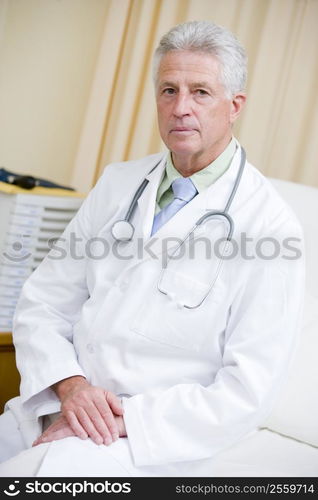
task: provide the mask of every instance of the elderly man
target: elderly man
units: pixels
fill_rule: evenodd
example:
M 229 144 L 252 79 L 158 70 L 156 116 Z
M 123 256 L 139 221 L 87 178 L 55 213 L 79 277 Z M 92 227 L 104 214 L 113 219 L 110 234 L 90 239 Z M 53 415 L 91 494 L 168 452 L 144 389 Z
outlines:
M 189 22 L 173 27 L 161 40 L 154 57 L 154 79 L 160 133 L 168 151 L 139 160 L 109 165 L 56 246 L 25 284 L 15 315 L 14 334 L 18 365 L 22 378 L 20 398 L 10 401 L 2 418 L 4 460 L 33 444 L 32 448 L 3 465 L 3 471 L 13 463 L 16 468 L 26 454 L 29 463 L 43 464 L 32 469 L 32 474 L 70 475 L 91 473 L 109 475 L 213 475 L 212 461 L 215 456 L 260 426 L 270 411 L 284 377 L 298 328 L 303 294 L 303 268 L 301 254 L 301 231 L 293 214 L 262 175 L 246 161 L 244 151 L 232 134 L 232 128 L 245 103 L 246 58 L 242 47 L 230 32 L 210 22 Z M 76 253 L 71 245 L 77 241 Z

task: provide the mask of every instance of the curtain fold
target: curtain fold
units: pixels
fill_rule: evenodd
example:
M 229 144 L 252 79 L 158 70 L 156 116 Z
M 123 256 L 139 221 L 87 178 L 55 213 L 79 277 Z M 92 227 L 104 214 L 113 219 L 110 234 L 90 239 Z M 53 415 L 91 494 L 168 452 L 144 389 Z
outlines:
M 318 171 L 316 167 L 318 152 L 318 118 L 317 113 L 318 63 L 317 53 L 318 41 L 318 0 L 106 0 L 109 4 L 103 39 L 93 81 L 73 175 L 72 184 L 83 191 L 88 191 L 96 181 L 106 165 L 111 162 L 138 158 L 164 149 L 157 130 L 156 113 L 151 66 L 152 54 L 161 36 L 175 24 L 189 20 L 210 20 L 222 25 L 233 31 L 245 47 L 249 58 L 248 101 L 239 121 L 235 126 L 234 132 L 247 150 L 249 159 L 266 175 L 311 185 L 318 186 Z

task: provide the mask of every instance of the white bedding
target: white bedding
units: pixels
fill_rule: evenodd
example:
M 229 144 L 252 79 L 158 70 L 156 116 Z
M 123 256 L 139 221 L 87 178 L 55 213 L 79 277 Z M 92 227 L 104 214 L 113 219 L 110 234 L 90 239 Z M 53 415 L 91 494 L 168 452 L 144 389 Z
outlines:
M 109 447 L 95 445 L 91 440 L 81 441 L 76 438 L 68 438 L 49 444 L 45 444 L 24 452 L 0 467 L 0 476 L 15 477 L 31 476 L 44 477 L 95 477 L 164 476 L 175 476 L 180 475 L 180 469 L 172 465 L 153 468 L 149 467 L 135 468 L 132 461 L 127 439 L 121 439 Z M 197 462 L 196 467 L 191 467 L 185 462 L 183 476 L 220 477 L 318 477 L 318 448 L 283 436 L 265 429 L 250 435 L 238 444 L 218 455 L 215 460 L 204 460 Z
M 214 475 L 220 477 L 318 477 L 318 448 L 264 429 L 259 431 L 225 452 L 221 453 L 215 463 Z

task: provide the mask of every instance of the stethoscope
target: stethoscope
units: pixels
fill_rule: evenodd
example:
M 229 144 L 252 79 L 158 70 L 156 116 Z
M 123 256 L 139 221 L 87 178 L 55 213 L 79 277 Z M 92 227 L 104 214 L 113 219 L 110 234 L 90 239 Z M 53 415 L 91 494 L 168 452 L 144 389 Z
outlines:
M 175 300 L 175 294 L 169 292 L 161 287 L 164 273 L 168 266 L 169 261 L 180 248 L 201 225 L 212 218 L 220 219 L 224 219 L 227 225 L 228 229 L 224 238 L 227 242 L 231 240 L 234 230 L 234 222 L 232 218 L 229 214 L 229 210 L 231 206 L 240 183 L 243 172 L 246 162 L 246 154 L 244 148 L 240 146 L 240 151 L 241 155 L 239 169 L 231 192 L 225 207 L 223 210 L 210 210 L 196 221 L 193 227 L 182 241 L 169 256 L 166 260 L 160 275 L 157 286 L 159 292 L 169 296 Z M 117 242 L 128 242 L 132 240 L 135 229 L 131 221 L 134 212 L 137 206 L 138 202 L 149 182 L 146 177 L 136 191 L 131 202 L 124 218 L 115 222 L 111 229 L 112 235 Z M 190 306 L 185 304 L 178 304 L 188 309 L 194 309 L 200 306 L 209 294 L 214 285 L 216 278 L 211 283 L 211 285 L 200 302 L 194 306 Z M 148 175 L 154 171 L 158 167 L 162 160 L 160 160 L 150 171 Z

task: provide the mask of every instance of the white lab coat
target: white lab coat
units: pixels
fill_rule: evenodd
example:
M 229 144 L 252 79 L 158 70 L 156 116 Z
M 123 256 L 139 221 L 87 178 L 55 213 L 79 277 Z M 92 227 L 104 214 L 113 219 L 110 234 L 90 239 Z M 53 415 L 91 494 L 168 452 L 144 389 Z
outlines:
M 156 466 L 186 461 L 191 475 L 191 462 L 211 458 L 263 423 L 271 409 L 283 380 L 294 345 L 301 315 L 303 288 L 303 259 L 276 258 L 271 260 L 238 258 L 226 261 L 213 289 L 199 309 L 185 309 L 159 292 L 157 286 L 161 268 L 161 251 L 163 238 L 184 237 L 198 218 L 209 209 L 223 209 L 234 184 L 240 161 L 239 148 L 228 171 L 205 191 L 199 194 L 154 235 L 154 245 L 150 236 L 155 207 L 156 192 L 164 171 L 165 155 L 159 154 L 142 159 L 108 166 L 98 182 L 63 235 L 65 252 L 55 248 L 26 282 L 16 312 L 14 330 L 17 364 L 22 377 L 21 394 L 23 409 L 36 416 L 58 411 L 59 403 L 49 385 L 72 375 L 84 375 L 91 383 L 123 395 L 124 415 L 130 449 L 136 466 Z M 302 232 L 293 214 L 266 179 L 250 163 L 246 165 L 240 185 L 230 210 L 235 226 L 234 237 L 239 241 L 242 232 L 255 240 L 264 237 L 275 238 L 281 246 L 281 253 L 291 256 L 296 253 L 283 248 L 286 238 L 302 239 Z M 133 219 L 135 230 L 133 242 L 120 245 L 117 249 L 122 258 L 107 250 L 114 241 L 109 230 L 115 221 L 122 219 L 140 182 L 160 159 L 160 164 L 148 177 L 149 183 L 139 201 Z M 191 272 L 200 260 L 200 256 L 182 268 L 182 275 L 173 275 L 174 283 L 188 296 L 201 286 Z M 142 252 L 141 238 L 150 251 Z M 71 252 L 67 249 L 70 238 L 74 240 Z M 202 229 L 200 236 L 208 234 Z M 91 258 L 95 251 L 98 258 Z

